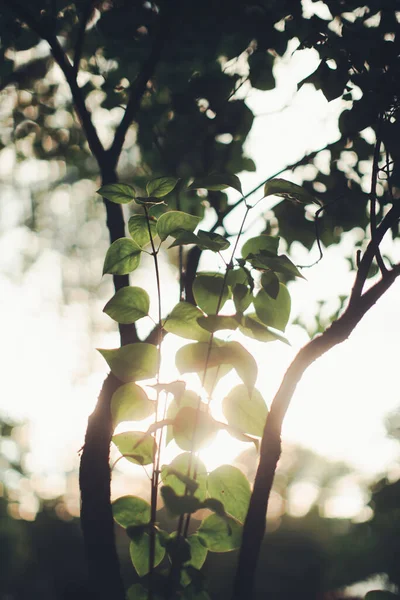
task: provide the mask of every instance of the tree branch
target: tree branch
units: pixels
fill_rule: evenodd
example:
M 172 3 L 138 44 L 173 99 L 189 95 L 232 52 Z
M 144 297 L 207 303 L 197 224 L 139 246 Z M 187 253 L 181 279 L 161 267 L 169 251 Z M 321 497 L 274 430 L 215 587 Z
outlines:
M 113 431 L 110 407 L 110 401 L 114 393 L 120 385 L 119 381 L 110 373 L 105 380 L 95 409 L 89 418 L 80 464 L 79 481 L 82 501 L 81 506 L 81 523 L 86 553 L 90 583 L 94 587 L 93 596 L 101 600 L 125 600 L 125 594 L 120 572 L 114 537 L 114 523 L 110 501 L 110 483 L 109 450 Z
M 249 508 L 243 530 L 242 542 L 238 562 L 233 596 L 235 600 L 251 599 L 258 557 L 265 531 L 267 507 L 277 464 L 281 451 L 281 432 L 283 420 L 295 390 L 305 371 L 312 363 L 335 346 L 346 340 L 365 314 L 389 288 L 400 274 L 400 265 L 397 265 L 371 288 L 336 321 L 321 335 L 315 338 L 300 350 L 287 371 L 272 404 L 263 433 L 260 452 L 260 460 L 255 480 Z
M 73 63 L 73 70 L 76 77 L 78 73 L 83 51 L 86 29 L 88 23 L 92 14 L 93 10 L 93 0 L 87 0 L 87 1 L 81 12 L 81 18 L 79 24 L 78 32 L 75 47 Z
M 278 460 L 281 452 L 281 436 L 282 424 L 295 390 L 305 371 L 312 363 L 335 346 L 346 340 L 366 313 L 389 288 L 400 274 L 400 265 L 396 265 L 391 271 L 386 271 L 380 280 L 361 296 L 362 290 L 377 247 L 387 231 L 400 217 L 400 207 L 394 205 L 375 232 L 375 239 L 370 241 L 360 264 L 347 309 L 340 318 L 336 321 L 321 335 L 313 339 L 301 349 L 287 370 L 272 404 L 265 426 L 261 443 L 260 458 L 248 512 L 245 521 L 235 580 L 233 598 L 239 600 L 251 597 L 260 549 L 265 532 L 267 507 Z
M 127 132 L 130 126 L 135 118 L 140 106 L 141 101 L 149 81 L 153 75 L 170 31 L 170 27 L 172 23 L 174 12 L 170 6 L 160 17 L 158 32 L 149 55 L 137 77 L 125 110 L 124 116 L 116 130 L 113 142 L 107 153 L 111 166 L 115 168 L 121 153 Z
M 105 152 L 92 121 L 90 113 L 86 106 L 83 94 L 81 89 L 78 85 L 76 79 L 76 73 L 68 58 L 54 33 L 48 30 L 45 23 L 36 19 L 29 9 L 18 0 L 0 0 L 4 4 L 21 20 L 27 24 L 32 30 L 49 44 L 51 52 L 54 58 L 61 69 L 69 85 L 71 92 L 74 104 L 78 117 L 86 136 L 90 149 L 101 168 L 105 161 Z

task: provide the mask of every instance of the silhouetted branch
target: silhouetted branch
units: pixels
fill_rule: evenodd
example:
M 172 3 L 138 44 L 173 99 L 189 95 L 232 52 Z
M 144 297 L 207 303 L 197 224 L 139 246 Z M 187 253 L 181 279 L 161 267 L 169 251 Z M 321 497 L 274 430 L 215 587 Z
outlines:
M 109 451 L 113 430 L 110 407 L 110 401 L 113 394 L 121 384 L 110 372 L 105 380 L 95 409 L 89 418 L 80 464 L 79 481 L 82 501 L 81 506 L 81 522 L 91 585 L 95 588 L 92 595 L 100 600 L 125 600 L 125 594 L 120 572 L 114 537 L 114 524 L 110 499 L 110 480 Z
M 129 128 L 135 118 L 140 107 L 141 101 L 146 90 L 147 85 L 154 73 L 165 43 L 168 36 L 174 12 L 170 6 L 160 17 L 159 28 L 149 55 L 142 67 L 133 86 L 126 108 L 124 115 L 119 125 L 116 130 L 113 142 L 108 152 L 110 164 L 114 167 L 116 166 Z
M 63 72 L 70 88 L 75 108 L 79 119 L 86 136 L 90 148 L 93 154 L 100 166 L 104 163 L 105 154 L 103 146 L 91 119 L 91 115 L 86 106 L 82 91 L 78 85 L 76 79 L 76 74 L 72 65 L 60 44 L 55 34 L 48 30 L 45 23 L 35 17 L 23 4 L 17 0 L 0 0 L 4 4 L 8 6 L 20 20 L 24 21 L 34 32 L 48 43 L 55 60 Z
M 85 5 L 81 12 L 81 17 L 79 25 L 75 47 L 73 63 L 73 70 L 76 76 L 79 70 L 79 67 L 82 56 L 84 44 L 86 29 L 88 23 L 90 19 L 91 15 L 93 11 L 93 0 L 87 0 Z
M 361 261 L 348 306 L 343 315 L 322 334 L 311 341 L 301 349 L 287 370 L 280 387 L 273 401 L 265 426 L 261 443 L 260 458 L 248 512 L 243 530 L 243 535 L 237 568 L 233 596 L 234 600 L 243 600 L 251 597 L 260 549 L 265 532 L 267 507 L 278 460 L 281 452 L 281 433 L 283 421 L 295 390 L 305 371 L 312 363 L 335 346 L 346 340 L 366 313 L 389 288 L 400 274 L 400 265 L 396 265 L 392 270 L 386 271 L 380 280 L 361 296 L 361 293 L 378 244 L 391 226 L 398 221 L 400 214 L 400 207 L 393 207 L 376 230 L 375 241 L 371 240 Z

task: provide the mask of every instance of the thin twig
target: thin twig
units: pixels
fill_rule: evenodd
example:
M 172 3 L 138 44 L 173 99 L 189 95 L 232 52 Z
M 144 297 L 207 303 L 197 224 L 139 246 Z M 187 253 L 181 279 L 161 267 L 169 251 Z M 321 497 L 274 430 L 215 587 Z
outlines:
M 233 262 L 238 244 L 244 227 L 245 222 L 249 212 L 253 208 L 246 204 L 246 209 L 237 238 L 236 239 L 232 251 L 231 258 L 228 264 L 227 264 L 218 300 L 215 314 L 218 315 L 220 311 L 225 288 L 227 283 L 227 278 L 230 271 L 233 267 Z M 198 424 L 200 416 L 201 406 L 201 399 L 199 398 L 198 404 L 196 410 L 191 451 L 188 463 L 187 476 L 190 477 L 195 450 L 196 436 Z M 207 373 L 208 366 L 211 354 L 214 336 L 214 333 L 212 332 L 209 340 L 203 374 L 202 379 L 202 387 L 204 387 Z M 185 538 L 187 536 L 191 518 L 191 514 L 187 514 L 183 534 Z M 194 468 L 193 479 L 196 480 L 197 474 L 196 457 Z M 211 400 L 213 393 L 213 389 L 215 385 L 215 380 L 209 394 Z M 180 520 L 178 527 L 178 537 L 179 535 L 179 530 Z M 187 486 L 184 493 L 187 494 Z
M 73 69 L 75 76 L 78 74 L 80 63 L 82 57 L 86 30 L 89 20 L 93 10 L 93 0 L 87 0 L 87 1 L 81 12 L 81 14 L 75 47 L 73 63 Z
M 153 470 L 151 482 L 151 505 L 150 528 L 149 565 L 149 585 L 148 600 L 152 600 L 153 596 L 155 555 L 156 535 L 156 528 L 155 530 L 156 518 L 158 488 L 160 459 L 162 435 L 162 428 L 161 431 L 158 449 L 153 460 Z M 150 219 L 147 206 L 143 204 L 150 241 L 156 277 L 156 281 L 158 302 L 158 335 L 157 346 L 158 350 L 157 361 L 157 375 L 156 380 L 159 385 L 160 379 L 161 353 L 162 332 L 161 286 L 158 259 L 158 251 L 155 246 L 150 224 Z M 155 414 L 155 425 L 158 421 L 159 403 L 159 397 L 160 393 L 159 386 L 157 385 L 156 391 Z
M 0 0 L 7 5 L 16 15 L 20 19 L 26 23 L 35 33 L 49 44 L 51 52 L 64 75 L 70 88 L 74 104 L 78 117 L 86 136 L 91 151 L 98 162 L 101 169 L 104 164 L 105 152 L 92 121 L 90 113 L 86 106 L 81 88 L 77 85 L 74 69 L 68 57 L 61 46 L 55 34 L 47 29 L 45 25 L 35 18 L 31 11 L 18 0 Z
M 379 170 L 379 161 L 380 157 L 382 140 L 381 139 L 381 129 L 383 118 L 383 113 L 379 118 L 376 137 L 376 141 L 374 149 L 372 169 L 370 200 L 370 217 L 371 237 L 372 241 L 375 241 L 377 222 L 376 208 L 377 198 L 376 190 Z M 382 274 L 384 274 L 387 270 L 382 258 L 378 243 L 376 247 L 375 257 Z
M 175 12 L 170 6 L 168 10 L 162 11 L 159 23 L 159 28 L 149 56 L 142 66 L 131 92 L 124 115 L 119 125 L 116 130 L 113 142 L 108 152 L 109 159 L 115 167 L 119 158 L 125 139 L 128 130 L 136 116 L 148 83 L 154 73 L 161 56 L 162 51 L 169 35 Z

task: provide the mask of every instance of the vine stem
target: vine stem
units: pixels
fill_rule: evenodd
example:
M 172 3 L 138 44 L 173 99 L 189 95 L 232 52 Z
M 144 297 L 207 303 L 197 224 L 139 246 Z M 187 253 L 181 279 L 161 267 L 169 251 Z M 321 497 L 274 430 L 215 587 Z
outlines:
M 155 528 L 157 505 L 160 459 L 163 427 L 161 428 L 158 445 L 153 460 L 153 471 L 151 479 L 151 504 L 150 527 L 149 564 L 149 584 L 148 599 L 153 600 L 154 572 L 156 532 Z M 158 305 L 158 338 L 157 342 L 158 356 L 157 374 L 156 379 L 158 385 L 160 382 L 161 351 L 162 337 L 162 319 L 161 296 L 161 288 L 158 255 L 159 250 L 155 246 L 150 224 L 150 217 L 147 206 L 143 204 L 151 246 L 156 278 Z M 160 390 L 157 384 L 155 408 L 155 425 L 158 421 L 159 403 Z
M 229 272 L 233 267 L 233 262 L 237 248 L 248 214 L 253 207 L 246 204 L 246 210 L 237 236 L 233 248 L 230 260 L 227 264 L 218 300 L 215 314 L 218 315 L 221 307 L 223 296 Z M 201 399 L 199 398 L 196 410 L 193 433 L 192 445 L 188 464 L 187 475 L 189 478 L 193 466 L 193 479 L 196 480 L 197 476 L 197 454 L 195 450 L 196 435 L 200 416 L 201 404 Z M 202 386 L 204 389 L 208 366 L 210 360 L 214 336 L 214 333 L 212 332 L 209 340 L 202 380 Z M 187 514 L 183 531 L 184 537 L 187 537 L 189 527 L 191 518 L 191 514 Z M 216 377 L 210 390 L 208 407 L 209 408 L 216 382 Z M 178 538 L 181 534 L 184 517 L 180 519 L 178 526 Z M 187 493 L 187 486 L 185 490 L 185 496 Z M 194 466 L 193 464 L 194 457 Z

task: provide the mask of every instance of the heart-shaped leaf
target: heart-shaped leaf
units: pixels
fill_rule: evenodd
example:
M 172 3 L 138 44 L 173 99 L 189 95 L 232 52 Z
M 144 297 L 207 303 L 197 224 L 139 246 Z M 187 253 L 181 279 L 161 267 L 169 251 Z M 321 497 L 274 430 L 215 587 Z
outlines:
M 217 308 L 221 309 L 230 295 L 229 287 L 225 283 L 223 274 L 211 272 L 200 272 L 197 275 L 193 284 L 193 292 L 196 303 L 203 311 L 209 315 L 215 314 L 217 312 Z
M 147 435 L 142 432 L 132 432 L 130 431 L 117 434 L 112 437 L 112 441 L 117 447 L 119 451 L 125 458 L 131 462 L 145 466 L 153 463 L 154 458 L 157 446 L 155 440 L 151 435 Z
M 103 311 L 113 319 L 119 323 L 126 324 L 132 323 L 143 317 L 147 316 L 150 304 L 150 299 L 148 293 L 140 287 L 131 286 L 127 286 L 118 290 L 108 303 L 104 307 Z
M 133 215 L 129 220 L 128 225 L 128 229 L 131 236 L 134 241 L 140 248 L 144 248 L 148 244 L 150 243 L 149 225 L 151 233 L 153 240 L 157 233 L 156 227 L 157 227 L 156 221 L 149 217 L 149 224 L 145 215 Z
M 224 398 L 222 407 L 224 416 L 225 416 L 230 426 L 244 433 L 260 437 L 262 436 L 263 431 L 268 412 L 265 402 L 260 392 L 255 388 L 250 395 L 245 385 L 238 385 L 230 391 L 228 395 Z
M 210 496 L 221 501 L 224 507 L 225 511 L 243 523 L 245 519 L 247 512 L 251 494 L 250 485 L 246 477 L 240 469 L 230 465 L 222 465 L 210 473 L 207 480 L 207 488 Z
M 176 494 L 181 495 L 185 494 L 185 488 L 188 487 L 189 491 L 201 501 L 205 499 L 206 495 L 207 475 L 207 471 L 205 466 L 200 459 L 196 458 L 191 459 L 190 452 L 185 452 L 174 458 L 169 465 L 163 466 L 161 472 L 161 478 L 164 485 L 168 485 L 174 490 Z M 190 472 L 192 476 L 194 472 L 194 467 L 196 467 L 196 482 L 190 476 L 188 481 L 185 479 L 189 471 L 189 464 L 193 465 Z
M 298 185 L 280 178 L 276 178 L 266 182 L 264 188 L 264 193 L 265 197 L 272 195 L 276 195 L 289 200 L 297 204 L 310 204 L 315 203 L 320 204 L 318 200 L 311 194 L 301 186 Z
M 119 387 L 112 397 L 111 402 L 111 412 L 114 428 L 118 424 L 125 421 L 139 421 L 145 419 L 154 413 L 155 407 L 155 403 L 150 400 L 145 392 L 141 387 L 134 383 L 130 382 Z
M 148 196 L 152 196 L 157 198 L 161 198 L 165 196 L 171 192 L 176 186 L 179 180 L 179 179 L 171 177 L 160 177 L 147 182 L 146 189 Z
M 112 503 L 112 510 L 114 519 L 118 524 L 124 528 L 140 525 L 144 525 L 150 522 L 151 509 L 150 504 L 143 499 L 135 496 L 128 495 L 119 498 Z
M 273 254 L 277 254 L 279 243 L 280 238 L 266 235 L 260 235 L 246 241 L 242 248 L 241 253 L 243 258 L 245 259 L 251 254 L 257 254 L 263 250 L 269 252 Z
M 111 370 L 116 377 L 125 383 L 152 378 L 156 375 L 158 364 L 158 354 L 156 346 L 143 342 L 125 345 L 117 349 L 98 349 L 108 364 Z
M 148 533 L 144 532 L 131 536 L 131 541 L 129 549 L 131 561 L 139 577 L 142 577 L 148 573 L 150 569 L 149 563 L 150 543 L 150 537 Z M 165 555 L 165 549 L 161 543 L 158 535 L 156 533 L 155 546 L 154 566 L 160 564 Z
M 263 289 L 260 290 L 254 299 L 254 306 L 258 317 L 265 325 L 284 331 L 289 320 L 291 308 L 291 298 L 286 286 L 280 282 L 278 296 L 274 299 Z
M 136 191 L 132 186 L 128 184 L 118 183 L 112 184 L 107 184 L 101 187 L 97 192 L 104 198 L 114 203 L 119 204 L 126 204 L 130 202 L 136 198 Z
M 215 514 L 213 514 L 204 519 L 197 532 L 197 534 L 204 545 L 212 552 L 226 552 L 234 550 L 240 547 L 242 532 L 242 526 L 233 519 L 229 518 L 223 518 Z
M 259 319 L 256 314 L 250 314 L 244 316 L 239 327 L 240 331 L 246 336 L 257 340 L 263 342 L 269 342 L 278 340 L 290 345 L 288 341 L 285 337 L 274 331 L 270 329 L 262 323 Z
M 239 179 L 236 175 L 228 173 L 214 173 L 204 177 L 196 178 L 193 182 L 189 187 L 189 189 L 206 189 L 215 191 L 219 191 L 231 187 L 236 190 L 242 195 L 242 188 L 241 183 Z
M 200 341 L 209 341 L 210 335 L 198 324 L 198 319 L 204 316 L 202 312 L 192 304 L 188 302 L 179 302 L 173 309 L 167 318 L 164 324 L 164 329 L 169 332 L 184 338 Z
M 177 444 L 182 450 L 189 451 L 195 451 L 211 443 L 221 426 L 206 412 L 190 407 L 181 407 L 173 422 L 173 432 L 174 438 Z
M 136 245 L 134 241 L 128 238 L 120 238 L 111 244 L 106 254 L 103 269 L 103 274 L 125 275 L 134 271 L 140 265 L 140 259 L 141 249 Z
M 201 220 L 201 217 L 194 216 L 181 211 L 169 211 L 160 216 L 157 222 L 157 232 L 161 240 L 164 241 L 169 236 L 177 237 L 182 231 L 193 232 L 196 228 Z

